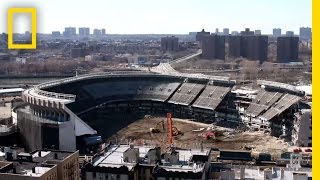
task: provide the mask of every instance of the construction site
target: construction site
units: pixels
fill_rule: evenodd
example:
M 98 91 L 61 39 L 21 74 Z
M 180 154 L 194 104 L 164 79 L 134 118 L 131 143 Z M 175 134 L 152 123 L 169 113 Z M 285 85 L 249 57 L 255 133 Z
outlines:
M 267 153 L 272 155 L 272 157 L 276 158 L 280 157 L 280 154 L 288 150 L 289 144 L 280 139 L 270 135 L 262 131 L 245 131 L 245 128 L 226 128 L 212 124 L 208 124 L 197 122 L 187 119 L 172 118 L 171 122 L 169 117 L 153 117 L 147 114 L 145 117 L 130 124 L 126 127 L 122 129 L 112 136 L 106 139 L 106 142 L 117 143 L 121 144 L 130 142 L 139 145 L 145 144 L 159 146 L 163 150 L 168 149 L 172 143 L 177 147 L 184 148 L 208 148 L 212 148 L 218 150 L 222 149 L 235 150 L 250 150 L 253 154 L 257 153 Z M 172 133 L 170 132 L 170 121 L 171 125 Z M 171 140 L 171 133 L 172 135 L 172 142 Z

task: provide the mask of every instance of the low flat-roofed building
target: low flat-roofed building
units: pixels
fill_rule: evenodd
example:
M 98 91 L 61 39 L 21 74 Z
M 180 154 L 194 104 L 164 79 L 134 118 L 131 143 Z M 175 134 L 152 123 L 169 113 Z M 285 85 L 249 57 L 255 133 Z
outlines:
M 275 166 L 271 167 L 251 165 L 250 166 L 246 165 L 242 165 L 222 163 L 218 163 L 214 162 L 215 163 L 211 163 L 211 166 L 208 179 L 210 180 L 221 179 L 234 179 L 238 180 L 245 179 L 260 179 L 271 180 L 292 179 L 307 180 L 311 179 L 312 175 L 311 168 L 301 168 L 295 169 L 283 167 L 277 167 Z
M 41 150 L 30 153 L 21 152 L 16 149 L 8 148 L 4 148 L 3 154 L 5 156 L 1 158 L 0 167 L 0 179 L 12 180 L 21 179 L 61 180 L 74 180 L 80 178 L 79 165 L 78 161 L 79 155 L 78 151 L 75 152 L 59 151 Z
M 25 90 L 22 88 L 12 88 L 8 89 L 0 89 L 0 98 L 11 96 L 21 96 L 21 93 Z
M 0 53 L 0 60 L 10 60 L 10 54 L 6 53 Z
M 0 179 L 11 180 L 49 180 L 47 179 L 54 180 L 58 180 L 57 171 L 57 165 L 48 164 L 44 163 L 39 164 L 36 162 L 16 162 L 0 161 Z
M 86 180 L 93 180 L 114 178 L 115 179 L 139 179 L 138 171 L 137 170 L 139 162 L 141 162 L 145 159 L 147 154 L 149 150 L 154 149 L 154 147 L 144 146 L 122 145 L 109 145 L 103 154 L 93 158 L 92 163 L 86 164 L 82 172 Z
M 82 170 L 83 175 L 86 180 L 92 180 L 122 179 L 132 180 L 149 179 L 160 179 L 158 180 L 169 178 L 200 179 L 206 179 L 208 160 L 210 152 L 209 150 L 193 149 L 179 149 L 173 148 L 169 151 L 161 155 L 161 150 L 159 147 L 147 146 L 119 145 L 108 145 L 108 146 L 103 154 L 92 158 L 91 162 L 87 163 Z
M 180 179 L 197 179 L 202 180 L 207 179 L 208 163 L 210 154 L 210 150 L 206 149 L 188 149 L 172 148 L 171 150 L 164 154 L 160 164 L 156 166 L 153 173 L 155 179 L 160 180 L 179 178 Z

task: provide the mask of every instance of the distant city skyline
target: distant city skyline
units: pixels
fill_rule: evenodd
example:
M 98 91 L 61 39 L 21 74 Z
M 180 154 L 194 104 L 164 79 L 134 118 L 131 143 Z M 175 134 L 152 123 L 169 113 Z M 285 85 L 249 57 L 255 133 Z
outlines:
M 253 30 L 261 30 L 262 34 L 272 34 L 273 28 L 281 28 L 283 33 L 286 31 L 293 31 L 299 35 L 299 27 L 312 27 L 312 0 L 241 0 L 227 0 L 223 1 L 201 0 L 173 0 L 175 1 L 163 0 L 159 1 L 153 0 L 137 0 L 133 1 L 125 0 L 97 0 L 89 1 L 70 0 L 66 1 L 60 0 L 48 0 L 44 1 L 32 0 L 2 0 L 0 3 L 0 11 L 2 12 L 0 20 L 0 32 L 7 32 L 7 8 L 12 7 L 36 7 L 38 20 L 37 24 L 39 33 L 44 33 L 51 34 L 52 31 L 58 31 L 63 32 L 65 27 L 76 27 L 78 32 L 78 27 L 89 27 L 91 35 L 94 29 L 106 29 L 106 33 L 111 34 L 186 34 L 204 29 L 213 33 L 217 27 L 221 33 L 224 28 L 229 28 L 229 32 L 236 31 L 240 31 L 247 27 Z M 20 33 L 30 30 L 30 21 L 25 21 L 28 23 L 14 23 L 14 31 Z

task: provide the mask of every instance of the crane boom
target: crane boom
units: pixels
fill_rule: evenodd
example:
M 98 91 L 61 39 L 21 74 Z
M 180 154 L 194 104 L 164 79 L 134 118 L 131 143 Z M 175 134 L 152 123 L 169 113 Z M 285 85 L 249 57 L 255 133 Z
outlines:
M 167 121 L 169 132 L 169 142 L 171 146 L 173 143 L 173 137 L 172 122 L 172 114 L 171 113 L 167 113 Z

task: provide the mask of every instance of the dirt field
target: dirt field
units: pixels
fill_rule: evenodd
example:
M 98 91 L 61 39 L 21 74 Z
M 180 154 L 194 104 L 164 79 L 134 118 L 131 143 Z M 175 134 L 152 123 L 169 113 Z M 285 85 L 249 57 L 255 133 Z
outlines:
M 202 142 L 204 147 L 209 147 L 207 148 L 215 147 L 220 149 L 243 150 L 251 150 L 254 152 L 263 152 L 270 153 L 275 156 L 279 156 L 282 151 L 288 149 L 288 144 L 263 132 L 242 132 L 238 130 L 231 129 L 195 122 L 173 118 L 173 126 L 177 127 L 183 133 L 173 137 L 173 142 L 177 147 L 200 148 Z M 169 140 L 168 136 L 166 118 L 158 118 L 153 117 L 142 119 L 130 124 L 128 127 L 122 129 L 111 137 L 107 139 L 107 142 L 111 141 L 114 143 L 126 143 L 130 141 L 136 144 L 142 144 L 144 143 L 152 145 L 159 145 L 164 151 L 169 145 Z M 205 139 L 202 135 L 208 131 L 214 132 L 216 138 Z M 161 131 L 157 133 L 151 133 L 150 128 L 155 128 Z M 163 119 L 165 130 L 163 130 L 162 123 Z M 199 131 L 202 127 L 203 131 Z

